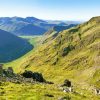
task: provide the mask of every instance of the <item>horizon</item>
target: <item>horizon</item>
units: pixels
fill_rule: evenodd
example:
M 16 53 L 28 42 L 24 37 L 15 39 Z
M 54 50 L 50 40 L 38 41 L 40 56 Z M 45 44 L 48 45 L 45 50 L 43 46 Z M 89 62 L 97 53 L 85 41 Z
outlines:
M 26 17 L 20 16 L 3 16 L 1 17 L 0 15 L 0 18 L 23 18 L 32 17 L 40 20 L 49 21 L 63 21 L 61 22 L 66 21 L 73 21 L 77 22 L 76 21 L 80 22 L 89 21 L 87 20 L 67 20 L 69 19 L 65 20 L 55 19 L 47 19 L 39 18 L 32 16 L 24 16 Z M 92 18 L 91 16 L 90 20 Z M 96 17 L 98 16 L 93 16 Z
M 30 16 L 31 18 L 31 16 L 39 19 L 48 20 L 55 20 L 59 21 L 59 20 L 63 21 L 61 20 L 67 21 L 65 20 L 70 21 L 86 21 L 92 18 L 92 17 L 99 16 L 98 14 L 99 14 L 100 7 L 99 5 L 100 1 L 98 0 L 92 0 L 92 3 L 91 0 L 80 0 L 82 1 L 78 0 L 58 0 L 60 1 L 56 0 L 30 0 L 30 2 L 27 0 L 0 0 L 0 8 L 1 6 L 0 12 L 3 12 L 1 13 L 0 13 L 0 17 L 16 17 L 14 16 L 22 17 L 24 18 Z

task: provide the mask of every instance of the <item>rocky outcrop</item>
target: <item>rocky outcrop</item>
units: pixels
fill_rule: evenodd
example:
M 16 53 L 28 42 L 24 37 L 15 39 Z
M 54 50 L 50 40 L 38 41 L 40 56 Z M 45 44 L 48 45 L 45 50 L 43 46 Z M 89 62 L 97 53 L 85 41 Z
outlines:
M 45 80 L 42 75 L 41 73 L 29 71 L 26 71 L 20 75 L 24 76 L 23 77 L 27 78 L 31 78 L 36 81 L 41 82 L 45 82 Z
M 64 91 L 62 92 L 73 92 L 73 90 L 72 86 L 71 81 L 70 82 L 67 78 L 65 81 L 64 79 L 64 83 L 59 87 Z
M 65 79 L 63 85 L 62 83 L 61 87 L 66 86 L 67 87 L 71 87 L 72 85 L 71 86 L 71 81 L 70 81 L 67 79 Z
M 97 89 L 94 89 L 94 91 L 96 95 L 100 95 L 100 89 L 99 88 L 95 88 Z
M 8 67 L 8 69 L 3 69 L 3 65 L 0 64 L 0 81 L 3 82 L 7 82 L 20 83 L 29 83 L 42 82 L 46 82 L 41 73 L 29 71 L 26 71 L 21 74 L 18 74 L 14 73 L 13 69 L 11 68 L 13 67 Z
M 74 49 L 74 46 L 70 45 L 66 46 L 68 47 L 63 48 L 62 53 L 63 58 L 65 56 Z

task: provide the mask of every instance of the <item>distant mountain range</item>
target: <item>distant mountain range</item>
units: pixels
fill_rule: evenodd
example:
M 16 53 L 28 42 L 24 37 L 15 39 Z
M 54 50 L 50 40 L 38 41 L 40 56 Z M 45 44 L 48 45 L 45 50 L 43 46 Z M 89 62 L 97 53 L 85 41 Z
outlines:
M 23 55 L 29 51 L 33 48 L 32 45 L 30 45 L 27 41 L 16 36 L 8 32 L 1 30 L 0 31 L 0 62 L 7 62 L 15 59 Z
M 45 20 L 41 20 L 34 17 L 28 17 L 24 18 L 18 17 L 1 17 L 0 20 L 0 29 L 4 30 L 8 32 L 12 33 L 16 35 L 41 35 L 48 31 L 49 29 L 54 27 L 55 26 L 67 26 L 71 24 L 75 24 L 75 25 L 80 23 L 81 22 L 69 21 L 64 21 L 66 22 L 62 21 L 52 21 L 48 20 L 50 21 Z

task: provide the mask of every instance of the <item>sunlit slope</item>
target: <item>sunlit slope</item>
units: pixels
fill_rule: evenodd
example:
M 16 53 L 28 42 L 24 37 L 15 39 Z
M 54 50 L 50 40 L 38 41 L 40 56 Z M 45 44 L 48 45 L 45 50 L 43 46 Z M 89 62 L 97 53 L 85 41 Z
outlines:
M 48 31 L 43 35 L 42 41 L 43 43 L 53 40 L 56 36 L 57 38 L 58 33 L 62 31 L 73 27 L 79 24 L 69 24 L 71 25 L 59 26 L 55 26 Z
M 94 17 L 89 21 L 85 23 L 64 31 L 60 32 L 58 36 L 52 41 L 49 41 L 38 48 L 38 50 L 33 53 L 33 55 L 29 57 L 25 60 L 22 63 L 21 61 L 22 65 L 20 67 L 25 69 L 27 68 L 32 70 L 36 70 L 41 72 L 45 74 L 46 77 L 52 80 L 55 80 L 56 82 L 64 79 L 67 77 L 73 80 L 80 82 L 87 82 L 92 83 L 98 85 L 100 81 L 100 75 L 98 74 L 100 71 L 100 61 L 99 63 L 100 57 L 100 17 Z

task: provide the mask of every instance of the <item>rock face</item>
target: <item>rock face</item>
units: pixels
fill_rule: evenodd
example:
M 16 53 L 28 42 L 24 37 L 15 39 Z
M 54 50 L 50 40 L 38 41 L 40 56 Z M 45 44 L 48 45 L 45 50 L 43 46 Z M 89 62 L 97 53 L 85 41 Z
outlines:
M 26 78 L 33 78 L 33 80 L 41 82 L 45 82 L 45 81 L 41 73 L 29 71 L 24 71 L 26 72 L 22 73 L 22 76 Z
M 1 76 L 0 82 L 3 78 L 6 82 L 6 78 L 8 81 L 8 78 L 12 78 L 16 77 L 16 75 L 13 71 L 12 67 L 8 67 L 8 69 L 3 69 L 3 65 L 0 65 L 0 78 Z

